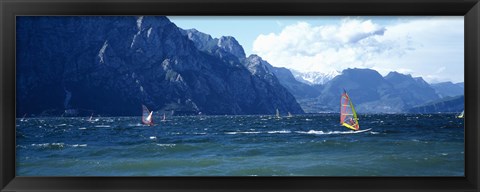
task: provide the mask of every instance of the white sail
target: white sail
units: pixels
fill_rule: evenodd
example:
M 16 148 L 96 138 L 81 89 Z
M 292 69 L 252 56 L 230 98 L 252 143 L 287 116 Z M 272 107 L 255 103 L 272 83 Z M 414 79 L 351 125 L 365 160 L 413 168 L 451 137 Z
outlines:
M 144 105 L 142 105 L 142 123 L 146 125 L 153 125 L 153 118 L 152 120 L 153 111 L 149 111 L 147 107 Z

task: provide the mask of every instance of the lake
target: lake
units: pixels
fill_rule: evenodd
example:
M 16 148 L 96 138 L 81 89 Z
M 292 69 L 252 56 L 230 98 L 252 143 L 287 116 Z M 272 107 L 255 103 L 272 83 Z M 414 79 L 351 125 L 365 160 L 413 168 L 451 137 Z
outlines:
M 141 124 L 141 117 L 98 117 L 89 122 L 89 117 L 55 117 L 16 119 L 16 176 L 464 176 L 464 119 L 457 119 L 454 114 L 379 114 L 359 115 L 360 130 L 371 129 L 364 132 L 355 132 L 339 125 L 339 114 L 312 114 L 277 118 L 273 116 L 167 116 L 166 121 L 161 121 L 161 115 L 154 116 L 155 126 L 146 126 Z

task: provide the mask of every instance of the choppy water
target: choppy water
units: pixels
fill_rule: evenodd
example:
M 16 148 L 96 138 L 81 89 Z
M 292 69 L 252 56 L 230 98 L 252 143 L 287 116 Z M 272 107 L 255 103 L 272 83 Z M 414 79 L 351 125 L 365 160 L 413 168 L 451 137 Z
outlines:
M 102 117 L 92 122 L 84 118 L 41 118 L 17 119 L 17 164 L 16 171 L 18 176 L 209 176 L 306 176 L 464 176 L 464 121 L 449 114 L 415 115 L 360 115 L 360 129 L 372 128 L 369 132 L 355 133 L 339 125 L 339 114 L 319 114 L 277 119 L 271 116 L 202 116 L 170 117 L 164 122 L 157 120 L 156 125 L 151 127 L 140 124 L 140 117 Z

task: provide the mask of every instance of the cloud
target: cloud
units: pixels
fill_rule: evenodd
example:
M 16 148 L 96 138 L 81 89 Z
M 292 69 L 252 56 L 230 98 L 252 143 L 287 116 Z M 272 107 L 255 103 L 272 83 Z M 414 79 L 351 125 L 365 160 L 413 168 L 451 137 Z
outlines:
M 338 25 L 313 26 L 305 22 L 299 22 L 293 25 L 286 26 L 278 35 L 273 33 L 258 36 L 253 45 L 253 51 L 265 58 L 275 65 L 285 67 L 294 68 L 303 71 L 309 70 L 320 71 L 325 68 L 335 68 L 347 66 L 362 65 L 366 65 L 363 61 L 371 57 L 376 53 L 385 51 L 391 49 L 388 44 L 383 44 L 373 37 L 385 34 L 386 28 L 373 23 L 369 20 L 364 21 L 360 20 L 345 19 Z
M 314 26 L 306 22 L 301 22 L 291 25 L 285 26 L 281 32 L 259 35 L 253 43 L 253 52 L 270 62 L 272 65 L 290 68 L 300 71 L 311 71 L 328 72 L 334 70 L 340 71 L 346 68 L 370 68 L 377 69 L 384 75 L 391 71 L 402 71 L 417 76 L 427 76 L 437 72 L 436 76 L 447 75 L 448 71 L 455 70 L 456 77 L 451 79 L 458 81 L 463 78 L 463 63 L 463 17 L 458 18 L 442 17 L 407 17 L 399 19 L 393 16 L 385 26 L 371 20 L 356 18 L 345 18 L 334 24 Z M 441 66 L 446 69 L 437 70 Z
M 442 72 L 446 70 L 446 66 L 445 68 L 444 66 L 439 68 L 435 71 L 436 74 L 437 72 L 437 74 Z

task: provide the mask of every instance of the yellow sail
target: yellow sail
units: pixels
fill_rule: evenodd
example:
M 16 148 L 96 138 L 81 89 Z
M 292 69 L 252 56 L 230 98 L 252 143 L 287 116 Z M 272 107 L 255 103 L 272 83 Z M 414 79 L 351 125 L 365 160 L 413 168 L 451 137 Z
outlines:
M 457 118 L 464 118 L 464 111 L 462 111 L 458 116 L 457 114 Z

